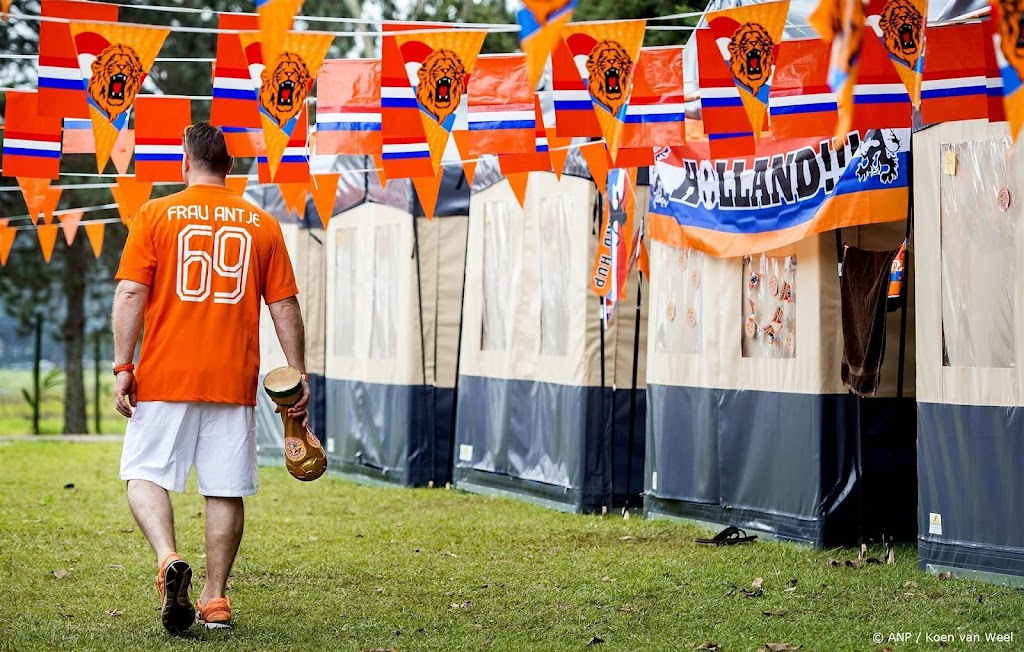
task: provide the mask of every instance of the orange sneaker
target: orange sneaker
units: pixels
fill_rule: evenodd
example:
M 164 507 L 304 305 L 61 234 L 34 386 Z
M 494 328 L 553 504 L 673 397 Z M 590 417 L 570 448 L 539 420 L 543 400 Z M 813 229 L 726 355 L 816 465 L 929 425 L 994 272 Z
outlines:
M 162 622 L 165 628 L 172 634 L 183 634 L 190 628 L 195 619 L 195 611 L 191 604 L 188 593 L 191 581 L 192 572 L 190 566 L 176 553 L 170 553 L 161 561 L 160 570 L 156 578 L 156 587 L 160 597 Z
M 229 599 L 226 597 L 222 598 L 214 598 L 204 605 L 200 600 L 196 600 L 196 609 L 198 612 L 198 622 L 209 629 L 229 629 L 233 627 L 232 618 L 232 613 Z

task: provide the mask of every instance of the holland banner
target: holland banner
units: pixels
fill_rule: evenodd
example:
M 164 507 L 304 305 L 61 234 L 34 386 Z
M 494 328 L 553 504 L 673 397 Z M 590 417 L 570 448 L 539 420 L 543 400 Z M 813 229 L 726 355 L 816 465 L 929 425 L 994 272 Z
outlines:
M 762 141 L 755 157 L 713 160 L 708 157 L 707 143 L 689 143 L 683 147 L 662 149 L 657 155 L 651 178 L 649 233 L 652 238 L 683 248 L 694 248 L 719 257 L 731 257 L 767 251 L 799 241 L 814 234 L 846 226 L 902 220 L 906 218 L 909 190 L 910 129 L 851 132 L 837 149 L 832 138 L 780 141 Z

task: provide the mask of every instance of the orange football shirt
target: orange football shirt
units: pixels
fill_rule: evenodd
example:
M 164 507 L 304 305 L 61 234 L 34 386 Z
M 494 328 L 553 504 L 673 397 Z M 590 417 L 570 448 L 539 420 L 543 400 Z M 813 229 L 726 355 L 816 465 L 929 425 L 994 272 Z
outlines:
M 261 299 L 271 304 L 299 293 L 279 223 L 274 218 L 223 186 L 193 185 L 184 191 L 145 203 L 132 224 L 116 277 L 149 286 L 140 358 L 136 372 L 138 401 L 212 402 L 255 406 L 260 358 L 259 329 Z

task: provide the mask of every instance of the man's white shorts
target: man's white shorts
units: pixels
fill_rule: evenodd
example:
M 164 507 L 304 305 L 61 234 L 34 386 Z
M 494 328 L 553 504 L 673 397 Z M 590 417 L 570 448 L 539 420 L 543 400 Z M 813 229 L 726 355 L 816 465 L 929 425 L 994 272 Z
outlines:
M 138 479 L 147 480 L 171 491 L 184 492 L 191 467 L 195 465 L 199 492 L 202 496 L 225 497 L 240 497 L 255 494 L 258 489 L 256 432 L 253 407 L 228 404 L 154 401 L 138 403 L 127 426 L 121 462 L 120 476 L 122 480 Z

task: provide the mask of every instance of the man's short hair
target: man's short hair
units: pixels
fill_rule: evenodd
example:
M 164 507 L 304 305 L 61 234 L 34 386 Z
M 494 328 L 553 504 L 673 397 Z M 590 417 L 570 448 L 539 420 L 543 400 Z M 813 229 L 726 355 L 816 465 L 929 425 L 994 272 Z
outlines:
M 209 173 L 223 176 L 228 173 L 232 159 L 228 152 L 225 139 L 221 129 L 206 122 L 198 122 L 188 128 L 185 134 L 184 143 L 185 149 L 193 165 Z

